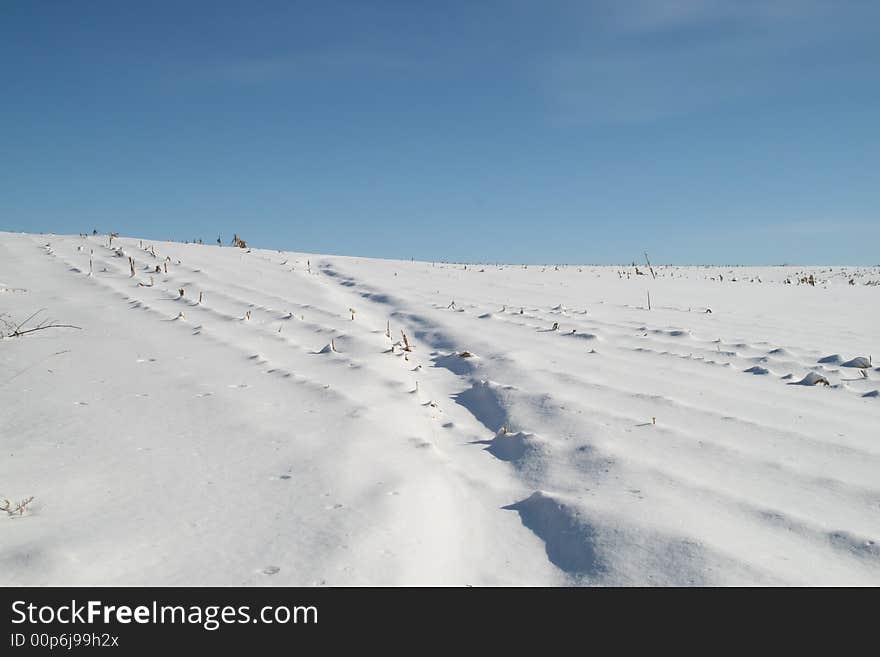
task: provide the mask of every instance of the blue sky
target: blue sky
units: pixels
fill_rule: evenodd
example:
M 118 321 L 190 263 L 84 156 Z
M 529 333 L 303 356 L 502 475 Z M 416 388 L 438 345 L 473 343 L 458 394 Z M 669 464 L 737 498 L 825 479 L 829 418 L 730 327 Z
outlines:
M 613 263 L 632 261 L 647 249 L 656 263 L 879 263 L 880 255 L 880 2 L 645 0 L 594 2 L 129 2 L 4 1 L 0 10 L 0 229 L 45 232 L 113 231 L 156 239 L 230 239 L 234 230 L 255 246 L 345 254 L 444 260 Z

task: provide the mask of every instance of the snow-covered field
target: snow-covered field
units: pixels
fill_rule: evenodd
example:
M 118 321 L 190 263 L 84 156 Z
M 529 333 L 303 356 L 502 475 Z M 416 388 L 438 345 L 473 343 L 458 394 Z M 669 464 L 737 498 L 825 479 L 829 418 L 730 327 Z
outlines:
M 363 259 L 120 238 L 67 236 L 0 233 L 0 312 L 12 326 L 44 308 L 22 331 L 47 318 L 82 328 L 48 328 L 0 341 L 0 495 L 13 503 L 34 496 L 23 515 L 0 516 L 0 584 L 257 585 L 880 584 L 880 366 L 860 361 L 880 352 L 880 275 L 877 267 L 655 267 L 635 267 L 470 265 Z M 798 385 L 813 372 L 821 377 L 817 385 Z

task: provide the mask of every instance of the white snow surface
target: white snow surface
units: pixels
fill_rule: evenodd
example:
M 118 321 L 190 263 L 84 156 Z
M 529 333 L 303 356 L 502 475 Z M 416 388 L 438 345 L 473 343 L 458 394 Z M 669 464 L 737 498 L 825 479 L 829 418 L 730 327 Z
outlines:
M 536 266 L 395 261 L 116 238 L 0 233 L 0 310 L 7 327 L 44 308 L 39 317 L 82 328 L 50 328 L 0 340 L 0 498 L 33 500 L 22 515 L 0 514 L 0 585 L 880 585 L 880 362 L 880 269 L 867 267 L 654 267 L 655 280 L 646 266 Z M 813 372 L 830 385 L 798 385 Z

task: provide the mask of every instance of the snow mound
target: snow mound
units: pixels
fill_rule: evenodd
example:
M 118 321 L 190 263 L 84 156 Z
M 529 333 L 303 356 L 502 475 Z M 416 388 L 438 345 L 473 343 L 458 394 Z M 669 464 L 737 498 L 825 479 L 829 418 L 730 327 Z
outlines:
M 654 329 L 650 332 L 657 335 L 663 335 L 671 337 L 683 337 L 691 335 L 688 331 L 680 329 L 671 329 L 667 330 L 661 329 Z
M 745 370 L 743 372 L 757 375 L 765 375 L 769 373 L 769 370 L 765 368 L 756 365 L 752 367 Z
M 599 339 L 597 335 L 592 333 L 586 332 L 580 333 L 582 332 L 568 332 L 570 333 L 563 334 L 569 337 L 586 340 L 597 340 Z
M 530 453 L 543 451 L 543 446 L 535 435 L 523 432 L 510 433 L 499 432 L 491 442 L 491 444 L 486 450 L 499 459 L 505 461 L 518 461 Z
M 517 511 L 520 515 L 522 523 L 544 541 L 548 559 L 558 567 L 567 573 L 591 577 L 598 577 L 605 571 L 606 567 L 598 552 L 597 532 L 590 524 L 580 517 L 576 510 L 541 491 L 537 491 L 526 499 L 504 508 Z
M 508 395 L 514 388 L 510 386 L 502 386 L 492 381 L 483 380 L 473 383 L 472 387 L 454 396 L 455 401 L 468 409 L 473 416 L 489 429 L 497 433 L 509 422 L 508 407 Z M 465 359 L 466 363 L 471 359 Z
M 826 386 L 830 385 L 829 381 L 821 375 L 815 372 L 810 372 L 799 381 L 792 384 L 794 385 L 813 386 L 820 384 Z
M 459 375 L 466 375 L 472 373 L 478 364 L 479 357 L 468 351 L 462 351 L 435 357 L 433 360 L 435 366 L 447 369 L 453 373 Z
M 867 369 L 872 366 L 871 359 L 863 356 L 859 356 L 852 359 L 841 364 L 842 367 L 847 367 L 863 369 Z
M 837 364 L 841 363 L 842 359 L 839 354 L 834 354 L 822 358 L 817 361 L 820 364 Z

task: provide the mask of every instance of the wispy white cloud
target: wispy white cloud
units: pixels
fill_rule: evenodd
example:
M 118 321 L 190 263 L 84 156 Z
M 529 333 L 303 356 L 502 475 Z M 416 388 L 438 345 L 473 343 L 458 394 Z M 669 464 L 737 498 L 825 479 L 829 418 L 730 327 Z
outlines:
M 644 122 L 690 113 L 740 100 L 782 93 L 808 81 L 799 57 L 821 59 L 821 53 L 850 29 L 855 36 L 867 36 L 865 15 L 878 13 L 874 8 L 848 13 L 837 11 L 848 3 L 777 0 L 730 2 L 718 0 L 681 0 L 666 2 L 635 0 L 631 2 L 600 3 L 576 16 L 582 34 L 539 58 L 535 69 L 553 115 L 562 122 Z
M 833 12 L 835 4 L 827 1 L 815 0 L 631 0 L 627 2 L 599 3 L 600 10 L 596 17 L 609 27 L 626 32 L 639 32 L 643 33 L 684 29 L 709 24 L 727 23 L 755 27 L 770 27 L 774 24 L 791 20 L 815 18 Z
M 746 218 L 742 221 L 733 220 L 704 222 L 701 227 L 690 233 L 692 239 L 708 244 L 724 243 L 744 248 L 762 248 L 767 245 L 779 244 L 805 246 L 818 250 L 829 248 L 836 251 L 848 248 L 868 253 L 864 248 L 864 244 L 872 242 L 880 235 L 880 216 L 877 220 L 844 218 L 811 218 L 790 220 L 786 219 L 757 221 Z
M 210 79 L 239 84 L 260 84 L 318 76 L 328 76 L 375 75 L 411 72 L 416 66 L 413 60 L 390 52 L 349 47 L 338 47 L 302 53 L 232 58 L 204 68 L 201 74 Z
M 880 233 L 880 218 L 874 221 L 862 220 L 842 220 L 828 218 L 830 219 L 811 219 L 768 224 L 754 229 L 759 233 L 782 236 L 802 236 L 847 235 L 855 239 L 866 234 L 875 234 Z
M 736 11 L 736 4 L 731 2 L 721 2 L 710 0 L 674 0 L 663 2 L 644 0 L 636 0 L 632 2 L 618 2 L 606 7 L 600 19 L 609 27 L 626 32 L 649 32 L 679 28 L 693 25 L 710 19 L 716 20 L 729 18 L 732 13 Z

